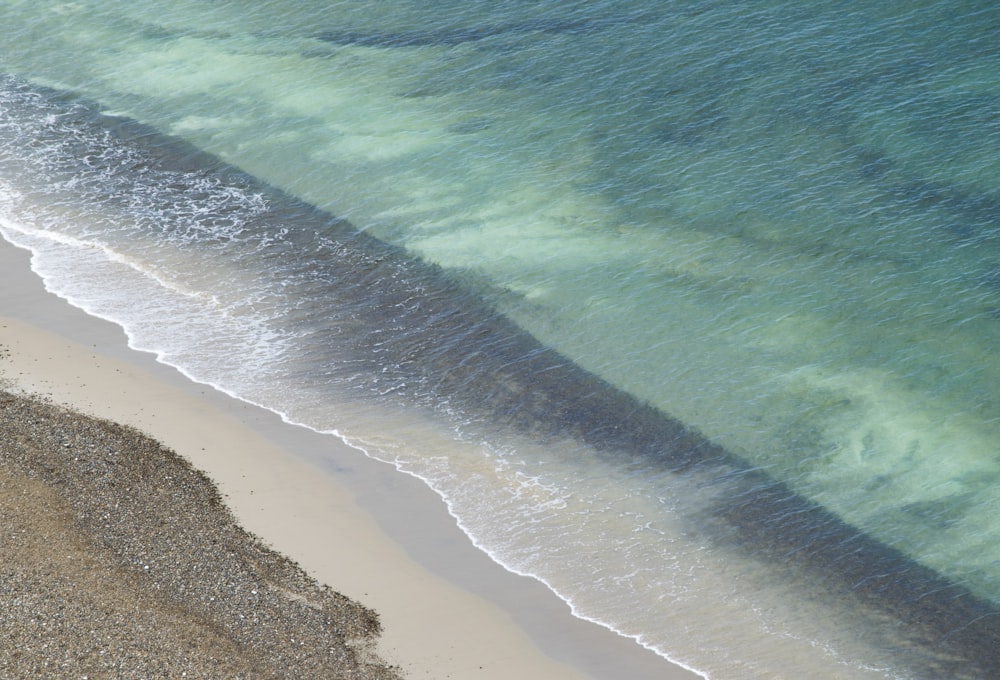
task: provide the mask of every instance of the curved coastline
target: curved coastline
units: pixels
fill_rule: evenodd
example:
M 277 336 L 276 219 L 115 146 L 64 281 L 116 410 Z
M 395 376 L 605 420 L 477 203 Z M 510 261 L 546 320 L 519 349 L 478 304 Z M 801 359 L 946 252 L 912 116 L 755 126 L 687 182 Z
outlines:
M 395 376 L 404 397 L 418 403 L 443 395 L 474 408 L 491 422 L 539 439 L 568 437 L 589 446 L 616 463 L 628 466 L 630 457 L 678 475 L 698 475 L 716 501 L 703 515 L 697 528 L 712 540 L 723 542 L 827 588 L 837 596 L 852 598 L 906 624 L 909 630 L 903 637 L 910 643 L 928 648 L 941 665 L 925 669 L 931 676 L 982 677 L 1000 674 L 1000 662 L 993 653 L 1000 643 L 997 607 L 850 527 L 818 505 L 791 492 L 784 484 L 749 466 L 673 418 L 641 402 L 547 348 L 449 279 L 447 275 L 319 210 L 262 183 L 198 149 L 127 119 L 109 117 L 88 108 L 90 118 L 83 123 L 110 131 L 120 143 L 134 145 L 170 170 L 192 169 L 247 186 L 267 196 L 271 206 L 255 218 L 264 221 L 292 219 L 299 225 L 313 221 L 324 229 L 291 233 L 287 244 L 294 257 L 294 247 L 325 247 L 339 268 L 326 283 L 337 287 L 340 304 L 350 307 L 355 328 L 344 344 L 359 364 L 372 371 L 388 362 L 404 371 Z M 445 337 L 461 339 L 444 348 L 417 339 Z M 319 326 L 311 330 L 319 340 L 334 335 L 332 328 Z M 429 385 L 426 392 L 405 392 L 409 384 Z M 386 329 L 420 329 L 420 338 L 412 333 L 389 333 Z
M 382 627 L 375 651 L 409 678 L 464 677 L 472 674 L 481 678 L 540 677 L 567 680 L 611 680 L 623 673 L 638 680 L 700 677 L 603 628 L 571 616 L 564 603 L 537 582 L 508 573 L 466 541 L 436 496 L 421 482 L 367 457 L 328 436 L 284 423 L 277 415 L 193 382 L 172 368 L 128 347 L 119 326 L 89 315 L 42 289 L 41 280 L 29 269 L 26 252 L 0 239 L 0 349 L 0 377 L 5 385 L 91 415 L 139 429 L 178 453 L 210 478 L 242 527 L 305 569 L 311 578 L 375 610 Z

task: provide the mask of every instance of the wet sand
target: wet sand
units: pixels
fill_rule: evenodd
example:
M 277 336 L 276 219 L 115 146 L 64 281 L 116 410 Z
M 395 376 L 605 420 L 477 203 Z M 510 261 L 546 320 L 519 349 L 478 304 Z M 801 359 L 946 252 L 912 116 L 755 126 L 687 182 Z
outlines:
M 35 394 L 114 423 L 101 422 L 17 396 L 4 396 L 0 460 L 1 547 L 18 558 L 5 565 L 1 597 L 17 604 L 0 617 L 0 634 L 14 642 L 0 652 L 0 674 L 71 675 L 151 677 L 241 677 L 284 676 L 305 677 L 510 678 L 698 678 L 607 630 L 571 617 L 565 604 L 536 582 L 507 573 L 468 543 L 437 498 L 421 484 L 331 438 L 284 424 L 272 414 L 193 383 L 144 354 L 128 350 L 121 329 L 88 316 L 44 291 L 28 268 L 26 252 L 0 244 L 0 372 L 13 392 Z

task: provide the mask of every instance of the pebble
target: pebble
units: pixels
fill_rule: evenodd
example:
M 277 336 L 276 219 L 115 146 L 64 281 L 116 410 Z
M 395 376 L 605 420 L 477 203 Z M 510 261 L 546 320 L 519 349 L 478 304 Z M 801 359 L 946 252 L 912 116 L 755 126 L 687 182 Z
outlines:
M 167 678 L 279 678 L 399 680 L 401 671 L 378 658 L 373 651 L 380 629 L 376 613 L 316 582 L 291 561 L 271 550 L 237 524 L 213 483 L 184 459 L 133 428 L 84 416 L 44 401 L 0 390 L 0 554 L 5 555 L 0 567 L 0 677 L 50 677 L 54 666 L 62 677 Z

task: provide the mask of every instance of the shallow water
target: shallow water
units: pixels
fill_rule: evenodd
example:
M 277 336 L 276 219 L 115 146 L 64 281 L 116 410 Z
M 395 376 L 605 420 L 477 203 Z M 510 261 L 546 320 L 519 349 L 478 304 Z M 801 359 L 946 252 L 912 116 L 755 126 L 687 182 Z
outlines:
M 984 676 L 1000 597 L 996 361 L 1000 207 L 1000 88 L 994 39 L 1000 14 L 987 3 L 797 3 L 761 2 L 750 8 L 713 3 L 443 3 L 267 3 L 250 12 L 234 3 L 8 3 L 0 69 L 14 75 L 0 90 L 0 231 L 31 250 L 46 284 L 85 309 L 123 324 L 132 341 L 192 376 L 318 430 L 335 432 L 428 481 L 476 543 L 510 569 L 537 576 L 588 617 L 713 677 L 897 677 Z M 971 605 L 922 629 L 911 602 L 954 587 Z M 828 574 L 809 562 L 838 551 L 890 570 L 855 579 L 847 557 Z M 148 126 L 98 117 L 93 106 Z

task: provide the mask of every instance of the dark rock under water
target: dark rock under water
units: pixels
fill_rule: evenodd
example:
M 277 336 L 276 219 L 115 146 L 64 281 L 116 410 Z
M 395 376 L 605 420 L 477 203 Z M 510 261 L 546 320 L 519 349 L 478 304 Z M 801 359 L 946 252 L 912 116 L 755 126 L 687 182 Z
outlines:
M 355 45 L 365 47 L 390 48 L 437 46 L 450 46 L 502 37 L 535 33 L 544 34 L 576 34 L 589 33 L 624 23 L 640 21 L 641 16 L 627 14 L 616 17 L 569 19 L 565 18 L 540 18 L 489 25 L 477 25 L 446 27 L 434 30 L 364 31 L 348 30 L 327 30 L 316 35 L 320 40 L 339 45 Z

